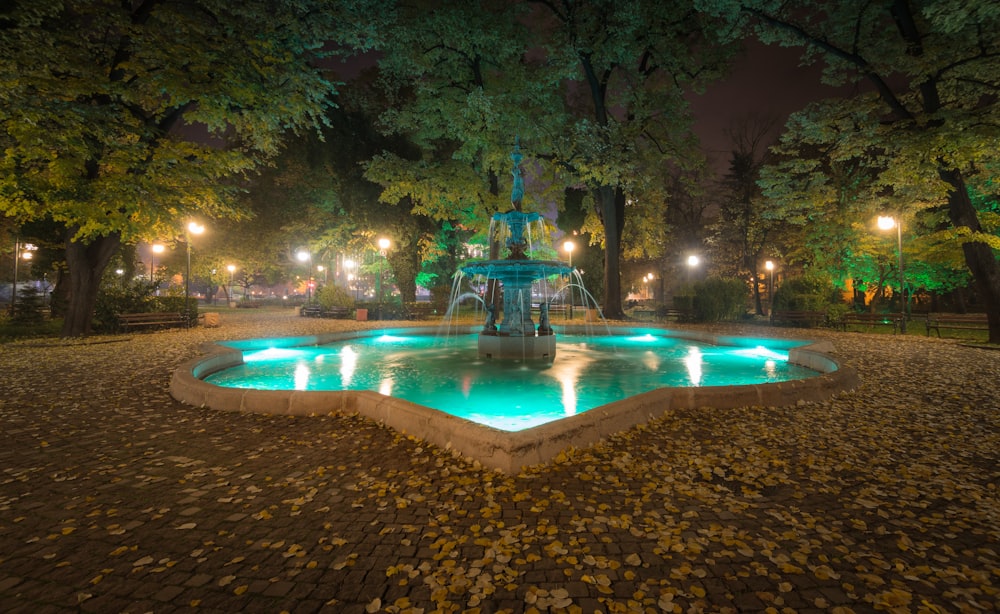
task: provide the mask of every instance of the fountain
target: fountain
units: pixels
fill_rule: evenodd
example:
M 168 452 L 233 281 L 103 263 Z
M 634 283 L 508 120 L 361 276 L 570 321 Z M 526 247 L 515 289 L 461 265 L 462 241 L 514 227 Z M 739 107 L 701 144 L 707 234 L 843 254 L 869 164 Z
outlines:
M 485 324 L 450 333 L 452 337 L 464 333 L 477 338 L 479 358 L 474 361 L 450 340 L 409 353 L 393 346 L 413 342 L 411 334 L 440 337 L 441 328 L 351 331 L 294 338 L 249 340 L 218 345 L 205 356 L 193 359 L 174 372 L 170 393 L 181 402 L 231 411 L 305 415 L 355 412 L 501 471 L 512 473 L 527 465 L 550 461 L 569 446 L 584 446 L 673 410 L 753 406 L 770 407 L 820 400 L 858 385 L 857 374 L 826 355 L 832 345 L 722 337 L 698 331 L 610 328 L 599 342 L 586 327 L 563 327 L 564 337 L 588 334 L 574 346 L 564 341 L 563 358 L 555 362 L 556 335 L 548 321 L 549 296 L 541 297 L 537 327 L 532 318 L 532 284 L 549 276 L 575 273 L 561 262 L 529 259 L 531 224 L 541 224 L 541 215 L 521 211 L 520 149 L 516 143 L 512 156 L 514 167 L 513 210 L 493 216 L 489 238 L 504 238 L 508 257 L 469 263 L 459 275 L 482 275 L 502 288 L 502 321 L 493 302 L 475 294 L 458 294 L 461 278 L 456 278 L 453 306 L 464 297 L 473 297 L 486 307 Z M 764 355 L 756 376 L 748 380 L 735 376 L 733 361 L 714 364 L 704 359 L 715 351 L 684 345 L 679 366 L 653 347 L 675 345 L 682 340 L 731 347 L 731 356 Z M 296 357 L 285 367 L 262 365 L 267 381 L 281 369 L 292 370 L 279 390 L 260 380 L 214 385 L 234 370 L 254 369 L 282 353 Z M 502 418 L 524 429 L 508 431 L 472 417 L 494 402 L 511 411 Z M 787 371 L 787 377 L 774 377 L 781 368 L 768 347 L 786 348 L 788 366 L 804 367 L 807 371 Z M 370 362 L 364 343 L 387 348 Z M 438 410 L 438 398 L 426 397 L 428 391 L 451 395 Z M 665 375 L 679 368 L 683 384 L 674 383 Z M 540 406 L 553 403 L 556 408 L 545 418 Z M 570 283 L 555 294 L 577 286 L 585 294 L 581 283 Z M 582 399 L 596 389 L 606 396 Z M 623 353 L 623 345 L 637 346 L 632 354 Z M 532 369 L 517 363 L 533 359 Z M 324 364 L 334 369 L 320 374 Z M 464 418 L 452 410 L 467 410 Z M 632 375 L 643 380 L 630 383 Z
M 502 291 L 502 321 L 496 325 L 496 307 L 488 302 L 486 306 L 487 318 L 478 340 L 479 356 L 487 358 L 529 360 L 553 360 L 556 352 L 556 336 L 548 321 L 548 303 L 543 299 L 539 304 L 539 322 L 537 329 L 532 318 L 532 286 L 534 282 L 552 275 L 565 275 L 573 272 L 573 268 L 559 261 L 528 259 L 529 242 L 524 233 L 531 223 L 542 222 L 539 213 L 526 213 L 520 210 L 524 192 L 520 162 L 523 157 L 517 139 L 512 154 L 514 179 L 511 197 L 513 210 L 493 215 L 490 227 L 490 241 L 506 236 L 505 246 L 509 253 L 506 259 L 480 261 L 461 266 L 461 275 L 481 275 L 500 284 Z

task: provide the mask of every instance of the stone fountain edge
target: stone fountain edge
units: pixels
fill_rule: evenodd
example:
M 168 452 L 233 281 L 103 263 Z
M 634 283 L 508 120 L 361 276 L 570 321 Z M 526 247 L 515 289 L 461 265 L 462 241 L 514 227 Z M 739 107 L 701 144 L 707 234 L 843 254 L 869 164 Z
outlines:
M 861 383 L 855 369 L 842 365 L 829 354 L 833 348 L 828 341 L 789 349 L 789 361 L 822 373 L 812 378 L 776 383 L 716 387 L 660 388 L 586 411 L 580 414 L 517 432 L 508 432 L 471 422 L 435 409 L 369 391 L 279 391 L 224 388 L 202 381 L 211 373 L 242 364 L 242 350 L 266 342 L 271 348 L 321 344 L 363 336 L 423 331 L 430 335 L 440 332 L 438 328 L 419 328 L 364 330 L 299 337 L 238 342 L 239 348 L 212 344 L 202 346 L 203 354 L 182 364 L 172 375 L 169 392 L 177 400 L 188 405 L 225 411 L 283 415 L 315 416 L 334 414 L 358 414 L 398 431 L 451 451 L 502 473 L 515 474 L 527 466 L 548 463 L 569 448 L 582 448 L 676 410 L 727 409 L 751 406 L 776 407 L 823 401 L 839 393 L 855 389 Z M 674 336 L 711 343 L 725 343 L 727 338 L 702 331 L 670 331 Z M 663 333 L 663 329 L 611 327 L 616 334 L 644 334 L 653 330 Z

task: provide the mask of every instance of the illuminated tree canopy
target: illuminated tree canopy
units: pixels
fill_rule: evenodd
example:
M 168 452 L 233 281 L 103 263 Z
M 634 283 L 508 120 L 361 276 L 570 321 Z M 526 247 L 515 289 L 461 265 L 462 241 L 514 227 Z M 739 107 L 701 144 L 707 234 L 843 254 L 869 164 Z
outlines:
M 5 12 L 0 29 L 0 143 L 0 211 L 21 221 L 46 217 L 66 226 L 71 299 L 63 331 L 66 336 L 88 333 L 98 280 L 118 245 L 152 237 L 176 236 L 185 217 L 240 217 L 231 195 L 242 177 L 279 152 L 286 133 L 310 129 L 320 123 L 337 89 L 316 66 L 328 55 L 329 41 L 339 33 L 346 44 L 363 45 L 365 32 L 344 32 L 342 24 L 353 23 L 351 11 L 367 12 L 357 3 L 337 2 L 337 12 L 318 0 L 287 0 L 282 2 L 205 0 L 144 0 L 125 3 L 111 0 L 68 0 L 49 2 L 16 1 Z
M 984 223 L 969 194 L 998 174 L 1000 133 L 1000 41 L 1000 13 L 993 2 L 866 0 L 780 3 L 732 0 L 704 0 L 698 3 L 708 12 L 731 20 L 735 37 L 751 31 L 766 43 L 804 47 L 803 61 L 824 61 L 824 82 L 833 85 L 856 84 L 855 95 L 814 104 L 791 119 L 784 140 L 788 156 L 811 148 L 832 163 L 855 162 L 871 179 L 869 201 L 886 212 L 905 212 L 908 217 L 922 210 L 942 210 L 988 310 L 991 342 L 1000 342 L 1000 263 L 996 257 L 1000 242 Z M 822 169 L 817 165 L 813 181 L 824 183 Z

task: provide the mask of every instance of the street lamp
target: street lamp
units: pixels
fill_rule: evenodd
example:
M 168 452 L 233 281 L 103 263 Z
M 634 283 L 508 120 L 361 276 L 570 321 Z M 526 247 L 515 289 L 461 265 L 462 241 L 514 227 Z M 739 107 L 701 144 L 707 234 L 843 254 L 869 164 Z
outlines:
M 303 263 L 310 262 L 311 260 L 311 254 L 304 250 L 299 250 L 296 255 L 298 260 Z M 307 287 L 307 302 L 311 302 L 311 291 L 312 275 L 311 266 L 308 268 L 309 276 L 306 281 Z
M 700 264 L 700 258 L 696 255 L 689 255 L 686 261 L 688 268 L 688 278 L 689 282 L 693 279 L 694 271 Z
M 568 264 L 571 269 L 573 268 L 572 259 L 573 253 L 575 249 L 575 242 L 568 240 L 564 242 L 563 247 L 568 256 Z M 574 315 L 573 312 L 574 302 L 573 291 L 569 290 L 569 319 L 572 320 Z M 570 272 L 570 283 L 572 283 L 572 276 L 575 270 Z
M 185 286 L 185 301 L 184 303 L 185 317 L 190 321 L 191 312 L 189 307 L 190 291 L 191 264 L 191 235 L 200 235 L 206 230 L 204 226 L 192 220 L 186 227 L 185 236 L 187 261 L 186 265 Z
M 379 260 L 379 267 L 377 283 L 377 319 L 382 320 L 383 281 L 383 268 L 387 250 L 392 245 L 388 238 L 383 237 L 378 240 L 378 245 L 381 257 Z
M 572 256 L 575 249 L 575 243 L 571 241 L 565 241 L 563 245 L 563 250 L 567 253 L 568 257 L 568 263 L 571 269 L 572 267 Z
M 154 276 L 154 272 L 155 254 L 161 254 L 165 249 L 164 245 L 156 243 L 151 245 L 151 252 L 150 259 L 151 257 L 150 268 L 150 280 L 152 283 Z
M 879 216 L 877 222 L 879 229 L 886 231 L 890 230 L 894 228 L 897 230 L 897 262 L 899 273 L 900 295 L 901 302 L 900 306 L 902 316 L 900 324 L 900 330 L 902 334 L 906 334 L 907 330 L 908 301 L 906 296 L 905 285 L 902 250 L 901 231 L 901 223 L 891 216 Z
M 345 259 L 343 263 L 344 268 L 348 271 L 347 280 L 349 285 L 352 280 L 355 282 L 355 301 L 359 301 L 359 286 L 356 274 L 349 272 L 355 270 L 357 263 L 351 259 Z
M 765 268 L 769 273 L 768 296 L 768 314 L 770 315 L 773 309 L 773 278 L 775 265 L 773 261 L 767 260 L 765 263 Z
M 39 248 L 32 243 L 21 244 L 18 237 L 15 239 L 14 262 L 14 272 L 10 308 L 10 314 L 14 314 L 17 290 L 18 268 L 19 259 L 23 259 L 29 262 L 33 257 L 33 252 Z M 23 249 L 23 253 L 20 251 Z
M 231 304 L 234 302 L 232 293 L 234 282 L 234 273 L 236 269 L 236 265 L 231 264 L 227 265 L 227 269 L 230 274 L 230 281 L 228 295 L 229 301 Z
M 328 268 L 323 266 L 324 265 L 317 265 L 316 270 L 318 270 L 316 271 L 324 274 L 324 285 L 328 285 Z

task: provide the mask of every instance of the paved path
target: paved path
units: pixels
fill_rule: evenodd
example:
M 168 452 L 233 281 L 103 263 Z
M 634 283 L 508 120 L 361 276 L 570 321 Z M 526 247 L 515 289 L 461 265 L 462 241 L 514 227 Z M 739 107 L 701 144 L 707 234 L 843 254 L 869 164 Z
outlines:
M 222 313 L 222 328 L 92 338 L 85 342 L 29 341 L 0 345 L 0 612 L 557 612 L 996 612 L 1000 582 L 1000 352 L 945 341 L 854 333 L 808 332 L 834 343 L 837 355 L 857 368 L 865 381 L 861 389 L 817 405 L 676 412 L 588 449 L 570 451 L 555 462 L 507 478 L 354 416 L 288 417 L 226 414 L 178 404 L 167 393 L 171 371 L 211 339 L 300 334 L 359 324 L 298 318 L 290 312 Z

